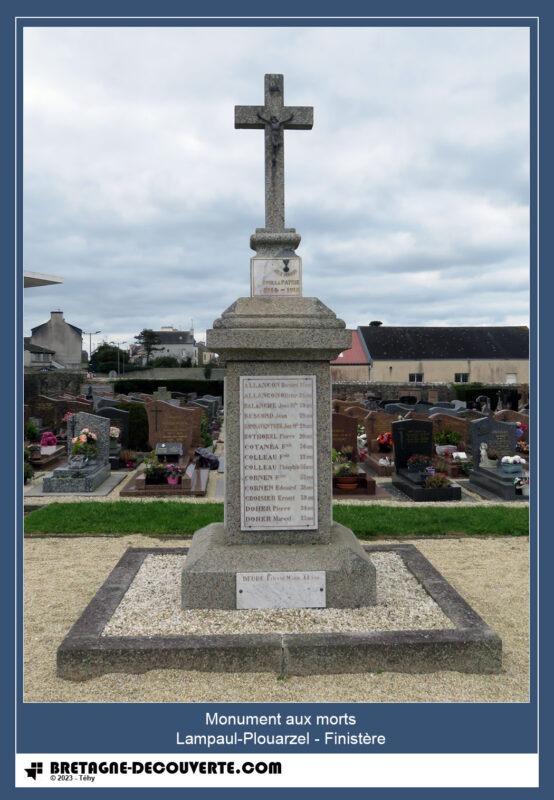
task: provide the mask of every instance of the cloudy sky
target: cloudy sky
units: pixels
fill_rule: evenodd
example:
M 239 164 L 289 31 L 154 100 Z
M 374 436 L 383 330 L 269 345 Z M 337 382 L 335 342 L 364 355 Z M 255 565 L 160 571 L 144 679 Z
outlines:
M 377 319 L 391 325 L 483 325 L 528 324 L 529 55 L 527 30 L 510 28 L 213 28 L 36 28 L 25 30 L 24 227 L 24 268 L 63 276 L 63 285 L 25 291 L 25 331 L 47 319 L 52 309 L 62 308 L 68 321 L 88 331 L 102 330 L 95 339 L 130 340 L 143 327 L 194 327 L 200 336 L 235 298 L 249 294 L 249 235 L 263 224 L 263 132 L 234 130 L 234 104 L 262 104 L 264 72 L 284 73 L 286 104 L 314 106 L 314 130 L 285 133 L 286 224 L 301 232 L 305 295 L 319 297 L 352 327 Z

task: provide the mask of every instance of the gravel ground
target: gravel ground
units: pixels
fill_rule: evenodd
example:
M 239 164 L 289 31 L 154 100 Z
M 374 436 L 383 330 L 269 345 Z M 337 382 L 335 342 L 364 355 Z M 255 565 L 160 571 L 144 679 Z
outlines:
M 401 558 L 395 554 L 380 553 L 371 556 L 377 570 L 378 602 L 375 606 L 358 609 L 265 609 L 236 611 L 214 610 L 184 610 L 180 608 L 181 592 L 181 573 L 187 557 L 174 555 L 147 556 L 119 606 L 104 630 L 103 635 L 117 636 L 152 635 L 255 633 L 342 632 L 364 632 L 370 630 L 442 629 L 454 627 L 451 622 L 404 565 Z
M 506 538 L 418 539 L 414 543 L 502 638 L 504 646 L 504 670 L 499 675 L 470 675 L 453 672 L 416 675 L 393 673 L 290 677 L 282 681 L 271 673 L 223 674 L 160 670 L 138 675 L 105 675 L 83 683 L 74 683 L 58 679 L 55 673 L 55 655 L 57 647 L 128 546 L 163 547 L 164 542 L 139 536 L 118 538 L 30 539 L 25 540 L 25 603 L 24 700 L 30 702 L 318 702 L 528 702 L 529 643 L 528 538 Z

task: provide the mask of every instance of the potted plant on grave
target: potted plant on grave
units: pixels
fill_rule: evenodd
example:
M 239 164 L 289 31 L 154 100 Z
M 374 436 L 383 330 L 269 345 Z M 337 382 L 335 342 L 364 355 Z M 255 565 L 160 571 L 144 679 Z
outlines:
M 336 484 L 339 489 L 349 491 L 355 491 L 358 486 L 358 474 L 356 466 L 350 461 L 346 461 L 338 464 L 335 469 Z
M 110 456 L 116 456 L 120 453 L 121 446 L 118 441 L 120 434 L 120 429 L 115 426 L 111 426 L 109 430 L 109 446 Z
M 435 489 L 444 488 L 450 485 L 450 481 L 446 476 L 442 475 L 435 475 L 433 476 L 429 476 L 426 478 L 424 486 L 429 489 Z
M 526 473 L 525 475 L 518 476 L 514 479 L 514 483 L 515 487 L 517 493 L 521 492 L 522 496 L 529 497 L 530 490 L 529 477 Z
M 182 480 L 183 468 L 179 465 L 174 463 L 170 463 L 166 465 L 166 476 L 167 484 L 171 486 L 177 486 L 181 484 Z
M 455 452 L 462 440 L 461 434 L 455 431 L 448 430 L 444 430 L 438 432 L 435 436 L 435 447 L 437 455 L 443 456 Z
M 50 431 L 42 433 L 40 440 L 40 449 L 41 455 L 50 455 L 54 453 L 58 445 L 58 443 L 56 435 Z
M 72 447 L 72 461 L 77 466 L 83 466 L 92 462 L 96 459 L 97 453 L 97 435 L 88 428 L 83 428 L 77 436 L 73 437 L 71 441 Z
M 499 465 L 501 469 L 504 473 L 516 473 L 520 472 L 527 462 L 519 455 L 513 456 L 504 456 L 501 460 Z
M 148 485 L 160 485 L 166 483 L 166 464 L 160 462 L 154 453 L 150 453 L 144 460 L 145 482 Z
M 421 472 L 425 471 L 427 467 L 429 467 L 432 461 L 431 457 L 423 454 L 414 454 L 407 459 L 407 465 L 408 471 L 414 473 Z
M 392 433 L 386 432 L 378 436 L 376 440 L 378 445 L 378 451 L 384 453 L 388 453 L 392 451 L 393 447 Z
M 516 442 L 516 450 L 520 453 L 527 455 L 529 454 L 529 443 L 526 441 L 520 440 Z

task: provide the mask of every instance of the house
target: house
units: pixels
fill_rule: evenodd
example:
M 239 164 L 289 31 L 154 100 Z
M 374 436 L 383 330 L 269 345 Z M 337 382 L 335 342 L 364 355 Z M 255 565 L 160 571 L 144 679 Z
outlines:
M 389 327 L 382 324 L 358 327 L 359 337 L 370 365 L 370 381 L 376 383 L 440 383 L 527 384 L 529 380 L 529 328 L 524 326 L 482 327 Z
M 73 369 L 81 369 L 82 341 L 82 330 L 64 320 L 63 311 L 52 311 L 50 319 L 46 322 L 32 329 L 30 340 L 30 344 L 49 350 L 54 354 L 52 360 L 58 368 Z
M 31 337 L 24 337 L 24 367 L 27 369 L 31 368 L 44 369 L 49 369 L 53 367 L 52 362 L 54 354 L 53 350 L 31 343 Z
M 369 381 L 370 377 L 370 364 L 369 359 L 358 330 L 351 330 L 352 343 L 351 348 L 340 353 L 338 357 L 331 362 L 331 378 L 332 382 Z
M 191 365 L 196 365 L 197 361 L 197 349 L 193 331 L 187 331 L 179 330 L 171 326 L 167 326 L 155 331 L 154 332 L 158 341 L 150 356 L 150 361 L 164 357 L 172 357 L 177 359 L 181 363 L 190 359 Z M 133 345 L 131 349 L 131 360 L 135 363 L 146 365 L 146 354 L 142 345 Z

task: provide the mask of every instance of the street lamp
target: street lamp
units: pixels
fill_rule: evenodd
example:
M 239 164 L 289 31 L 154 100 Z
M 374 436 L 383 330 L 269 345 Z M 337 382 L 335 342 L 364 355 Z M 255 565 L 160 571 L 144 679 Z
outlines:
M 102 330 L 98 330 L 94 332 L 87 332 L 83 331 L 84 336 L 85 335 L 89 335 L 89 362 L 90 362 L 92 354 L 91 349 L 92 351 L 92 346 L 91 341 L 92 335 L 96 335 L 102 332 L 100 331 Z

